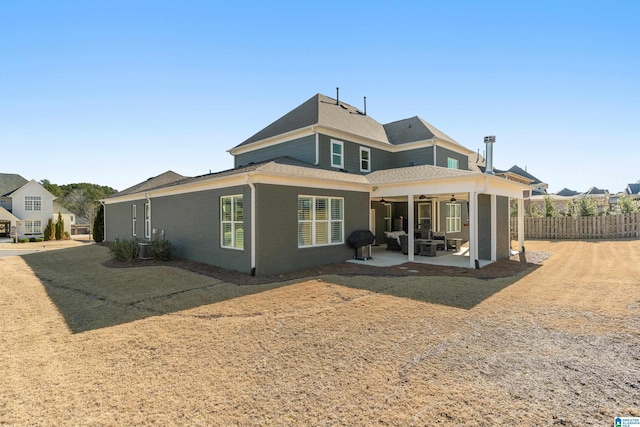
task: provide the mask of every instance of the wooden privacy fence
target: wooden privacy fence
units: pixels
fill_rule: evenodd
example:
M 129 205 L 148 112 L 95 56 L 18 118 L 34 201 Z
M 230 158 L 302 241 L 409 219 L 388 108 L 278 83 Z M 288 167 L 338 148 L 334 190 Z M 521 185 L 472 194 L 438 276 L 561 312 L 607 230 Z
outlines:
M 640 212 L 633 213 L 593 217 L 524 217 L 525 238 L 542 239 L 606 239 L 635 238 L 640 237 Z M 518 231 L 517 218 L 511 218 L 511 226 L 514 238 L 517 238 Z

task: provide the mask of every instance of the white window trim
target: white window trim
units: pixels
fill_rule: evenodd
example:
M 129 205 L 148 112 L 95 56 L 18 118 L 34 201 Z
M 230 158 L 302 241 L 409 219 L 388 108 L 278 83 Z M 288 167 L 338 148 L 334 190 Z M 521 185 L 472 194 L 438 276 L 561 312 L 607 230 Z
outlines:
M 331 163 L 331 167 L 340 168 L 340 169 L 344 169 L 344 145 L 343 141 L 342 141 L 331 139 L 330 150 Z M 334 151 L 333 149 L 334 145 L 340 146 L 340 164 L 334 163 Z
M 360 160 L 360 171 L 363 172 L 370 172 L 371 170 L 371 150 L 368 148 L 364 147 L 360 147 L 359 150 L 360 156 L 359 154 Z M 367 168 L 363 168 L 362 166 L 363 162 L 363 153 L 367 152 L 367 158 L 366 160 Z
M 238 220 L 234 219 L 236 200 L 243 199 L 243 194 L 238 194 L 234 195 L 220 196 L 220 244 L 223 249 L 244 250 L 244 238 L 242 247 L 236 247 L 236 232 L 235 234 L 236 225 L 242 224 L 243 228 L 243 236 L 244 234 L 244 199 L 243 202 L 243 220 Z M 223 208 L 225 199 L 231 199 L 231 220 L 223 220 Z M 224 240 L 224 224 L 231 224 L 231 241 L 230 245 L 225 245 Z
M 25 220 L 25 235 L 38 235 L 42 234 L 42 221 L 40 220 Z M 37 224 L 36 223 L 39 223 L 37 230 L 35 226 Z
M 144 211 L 145 219 L 144 217 L 145 224 L 145 228 L 144 235 L 145 233 L 145 238 L 149 239 L 151 236 L 151 207 L 150 203 L 145 203 L 144 207 Z
M 384 212 L 385 230 L 390 232 L 393 231 L 392 223 L 392 219 L 391 204 L 387 203 L 386 203 L 382 206 L 384 206 Z
M 137 207 L 134 203 L 132 206 L 132 236 L 136 237 L 136 233 L 137 215 Z
M 447 203 L 446 206 L 445 231 L 449 233 L 461 232 L 461 204 L 457 203 Z M 454 216 L 450 216 L 451 212 L 451 207 L 455 207 Z
M 418 211 L 417 219 L 418 219 L 417 223 L 420 224 L 422 223 L 422 220 L 428 219 L 431 224 L 432 218 L 432 214 L 431 209 L 432 211 L 432 206 L 431 202 L 421 202 L 419 203 L 418 204 L 418 208 L 417 213 Z M 429 206 L 429 207 L 428 211 L 429 215 L 428 217 L 422 217 L 420 216 L 421 206 Z
M 459 160 L 455 158 L 448 157 L 447 160 L 447 167 L 453 169 L 459 169 Z M 455 163 L 455 167 L 452 167 L 452 164 Z
M 344 225 L 345 209 L 344 198 L 340 197 L 321 196 L 303 195 L 299 195 L 298 200 L 301 198 L 310 198 L 312 207 L 312 219 L 308 220 L 301 220 L 298 215 L 298 233 L 300 232 L 299 229 L 301 223 L 311 223 L 311 245 L 301 245 L 298 240 L 298 247 L 300 249 L 344 244 Z M 325 220 L 315 220 L 316 212 L 315 208 L 317 199 L 328 199 L 329 204 L 327 207 L 329 214 L 329 219 Z M 320 244 L 316 243 L 316 225 L 319 223 L 328 223 L 328 237 L 330 241 L 329 243 L 322 243 Z M 331 217 L 332 205 L 335 200 L 340 200 L 342 205 L 342 219 L 332 219 Z M 341 223 L 341 237 L 340 241 L 331 241 L 331 225 L 334 223 Z
M 25 196 L 25 211 L 42 211 L 42 197 L 40 196 Z

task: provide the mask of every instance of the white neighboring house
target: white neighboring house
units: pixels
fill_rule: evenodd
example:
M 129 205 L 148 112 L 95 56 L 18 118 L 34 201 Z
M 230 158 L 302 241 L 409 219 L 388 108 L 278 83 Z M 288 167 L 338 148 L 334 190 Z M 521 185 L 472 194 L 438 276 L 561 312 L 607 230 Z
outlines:
M 58 215 L 54 218 L 53 203 L 55 196 L 45 189 L 41 184 L 34 180 L 28 181 L 19 175 L 13 174 L 0 174 L 0 237 L 10 237 L 11 230 L 14 226 L 19 238 L 33 238 L 43 237 L 43 233 L 49 218 L 56 220 Z
M 72 230 L 76 224 L 76 215 L 71 212 L 56 202 L 53 202 L 53 221 L 55 224 L 58 220 L 58 214 L 60 214 L 62 218 L 64 226 L 64 232 L 68 233 L 69 235 L 73 234 Z

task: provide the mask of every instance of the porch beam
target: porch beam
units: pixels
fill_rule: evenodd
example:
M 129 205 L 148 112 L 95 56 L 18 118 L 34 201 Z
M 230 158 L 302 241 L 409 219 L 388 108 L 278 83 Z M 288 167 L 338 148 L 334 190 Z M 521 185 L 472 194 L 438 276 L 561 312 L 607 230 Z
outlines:
M 473 269 L 475 268 L 475 261 L 477 257 L 477 248 L 478 250 L 477 241 L 478 237 L 477 228 L 477 196 L 475 192 L 470 192 L 469 195 L 469 257 L 470 264 L 469 267 Z
M 522 253 L 524 250 L 524 235 L 525 231 L 524 216 L 524 198 L 518 198 L 518 241 L 519 251 Z
M 408 261 L 412 263 L 415 259 L 414 254 L 414 237 L 415 239 L 414 230 L 415 225 L 414 212 L 414 199 L 412 193 L 407 196 L 408 200 Z
M 497 196 L 494 194 L 490 194 L 490 205 L 491 213 L 490 211 L 491 229 L 491 261 L 497 261 L 497 236 L 498 232 L 497 215 Z

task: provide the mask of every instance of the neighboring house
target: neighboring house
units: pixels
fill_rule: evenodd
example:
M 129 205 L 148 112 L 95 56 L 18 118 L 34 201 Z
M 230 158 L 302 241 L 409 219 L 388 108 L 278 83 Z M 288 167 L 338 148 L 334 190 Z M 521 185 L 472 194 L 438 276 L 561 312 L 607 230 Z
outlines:
M 598 214 L 602 214 L 610 209 L 610 194 L 608 190 L 604 189 L 600 189 L 596 187 L 592 187 L 581 196 L 576 197 L 587 197 L 592 198 L 595 202 L 597 208 Z
M 630 197 L 635 200 L 639 208 L 640 206 L 640 182 L 636 183 L 632 183 L 627 185 L 624 191 L 624 194 L 629 197 Z
M 381 124 L 355 107 L 323 95 L 318 94 L 228 151 L 234 158 L 234 169 L 195 177 L 185 177 L 169 171 L 101 200 L 105 207 L 105 240 L 167 238 L 176 247 L 178 256 L 230 269 L 261 275 L 276 274 L 306 267 L 342 261 L 353 257 L 355 251 L 346 244 L 347 238 L 355 230 L 370 229 L 380 243 L 385 242 L 385 232 L 400 228 L 408 233 L 411 247 L 418 226 L 469 241 L 470 267 L 478 260 L 494 260 L 510 256 L 509 198 L 518 199 L 520 213 L 527 185 L 490 174 L 481 173 L 476 164 L 476 154 L 419 117 Z M 413 251 L 409 251 L 408 260 L 414 260 Z M 524 224 L 520 215 L 519 227 Z
M 64 231 L 70 235 L 72 234 L 72 231 L 76 224 L 76 215 L 71 212 L 56 202 L 53 202 L 53 223 L 56 223 L 58 220 L 58 214 L 60 214 L 63 221 L 64 227 Z
M 55 197 L 40 184 L 34 180 L 28 181 L 19 175 L 15 174 L 0 174 L 0 237 L 9 237 L 13 228 L 19 238 L 43 237 L 43 232 L 49 218 L 53 218 L 53 201 Z

